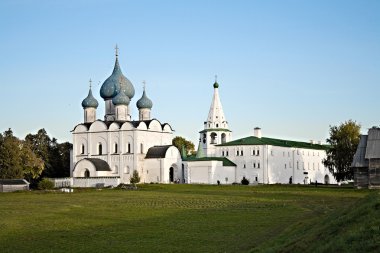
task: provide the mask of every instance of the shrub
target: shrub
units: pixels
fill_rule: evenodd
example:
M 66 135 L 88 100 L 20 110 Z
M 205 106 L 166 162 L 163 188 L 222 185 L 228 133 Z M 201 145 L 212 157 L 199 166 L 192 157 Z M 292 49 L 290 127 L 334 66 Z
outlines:
M 50 190 L 54 188 L 54 183 L 48 179 L 47 178 L 43 178 L 38 184 L 38 189 L 43 190 Z
M 140 178 L 139 174 L 137 170 L 135 170 L 134 169 L 133 174 L 130 178 L 130 183 L 134 185 L 140 182 Z
M 244 177 L 243 178 L 241 181 L 241 184 L 244 185 L 249 185 L 249 180 Z

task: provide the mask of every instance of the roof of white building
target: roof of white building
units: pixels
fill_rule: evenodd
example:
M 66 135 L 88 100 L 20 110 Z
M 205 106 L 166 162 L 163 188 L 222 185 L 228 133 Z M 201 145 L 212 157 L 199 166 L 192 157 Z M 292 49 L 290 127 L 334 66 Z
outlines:
M 160 158 L 165 158 L 166 156 L 166 154 L 167 150 L 171 147 L 175 147 L 172 145 L 165 145 L 161 146 L 154 146 L 148 149 L 148 151 L 146 155 L 145 159 Z
M 198 161 L 221 161 L 223 162 L 223 166 L 236 166 L 236 164 L 232 162 L 232 161 L 227 158 L 223 157 L 202 157 L 198 158 L 193 156 L 192 157 L 188 157 L 182 160 L 189 162 Z
M 328 145 L 313 144 L 309 142 L 303 142 L 287 140 L 277 139 L 272 138 L 264 137 L 259 138 L 254 136 L 250 136 L 248 137 L 239 139 L 222 144 L 216 145 L 219 146 L 230 146 L 251 145 L 267 145 L 285 147 L 301 148 L 305 149 L 309 149 L 326 150 Z
M 111 169 L 109 165 L 106 161 L 96 158 L 83 158 L 86 160 L 90 161 L 94 166 L 97 172 L 98 171 L 111 171 Z
M 0 185 L 27 185 L 30 183 L 24 179 L 0 179 Z

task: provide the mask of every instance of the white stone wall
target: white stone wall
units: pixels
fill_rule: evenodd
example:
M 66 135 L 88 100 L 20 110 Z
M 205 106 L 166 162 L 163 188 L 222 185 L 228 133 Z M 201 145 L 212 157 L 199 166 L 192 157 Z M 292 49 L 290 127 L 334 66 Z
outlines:
M 73 178 L 73 186 L 76 187 L 96 187 L 98 183 L 99 184 L 104 184 L 105 187 L 110 186 L 114 186 L 114 187 L 118 186 L 121 182 L 119 178 L 115 177 L 99 177 L 95 178 Z
M 218 179 L 221 184 L 231 184 L 236 181 L 236 170 L 234 166 L 230 167 L 224 166 L 222 161 L 190 161 L 185 163 L 185 179 L 186 183 L 193 184 L 217 184 Z
M 326 152 L 323 150 L 305 149 L 282 147 L 267 145 L 243 145 L 241 146 L 223 146 L 216 147 L 216 155 L 222 157 L 226 157 L 237 165 L 236 179 L 239 183 L 244 176 L 251 182 L 255 182 L 269 184 L 280 183 L 285 184 L 289 183 L 290 176 L 293 184 L 303 184 L 313 182 L 324 183 L 327 174 L 330 183 L 336 183 L 332 175 L 321 161 L 326 157 Z
M 121 182 L 125 183 L 129 183 L 133 170 L 137 170 L 141 177 L 141 182 L 156 182 L 159 173 L 159 166 L 146 164 L 145 156 L 149 148 L 154 146 L 171 145 L 173 137 L 172 129 L 166 124 L 163 131 L 160 121 L 152 120 L 148 126 L 143 121 L 135 128 L 131 123 L 127 122 L 121 126 L 117 123 L 113 123 L 108 127 L 101 121 L 97 121 L 92 124 L 89 129 L 84 125 L 79 125 L 74 129 L 73 136 L 72 168 L 71 175 L 75 177 L 83 177 L 85 169 L 90 169 L 90 177 L 95 176 L 120 177 Z M 76 167 L 77 162 L 87 157 L 102 159 L 108 163 L 111 169 L 110 173 L 107 171 L 97 172 L 90 162 L 84 163 Z M 177 149 L 176 158 L 170 159 L 164 159 L 164 166 L 169 166 L 167 163 L 177 164 L 179 153 Z M 100 143 L 102 147 L 102 155 L 99 154 L 99 147 Z M 167 178 L 160 178 L 164 182 L 168 182 L 168 175 Z M 167 173 L 161 176 L 166 177 Z

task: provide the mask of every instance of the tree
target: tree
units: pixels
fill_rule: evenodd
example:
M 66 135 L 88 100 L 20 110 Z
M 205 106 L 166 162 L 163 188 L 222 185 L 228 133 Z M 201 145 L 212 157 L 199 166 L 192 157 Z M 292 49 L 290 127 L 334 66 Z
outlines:
M 191 154 L 195 152 L 195 148 L 194 144 L 190 141 L 189 141 L 182 137 L 178 136 L 176 136 L 172 141 L 172 145 L 174 145 L 180 152 L 184 146 L 186 154 Z
M 136 185 L 136 184 L 140 182 L 140 178 L 139 174 L 137 170 L 134 170 L 132 176 L 130 178 L 130 183 L 134 185 L 135 187 Z
M 13 136 L 13 133 L 11 129 L 9 129 L 0 135 L 0 178 L 7 179 L 12 179 L 23 178 L 23 170 L 21 162 L 20 142 L 17 137 Z
M 29 145 L 25 142 L 18 139 L 17 137 L 13 136 L 13 131 L 10 129 L 1 134 L 0 135 L 0 178 L 14 179 L 18 178 L 22 178 L 26 177 L 29 182 L 33 179 L 38 178 L 41 174 L 44 168 L 43 162 L 31 149 Z
M 65 177 L 69 176 L 70 172 L 70 149 L 72 148 L 72 144 L 68 142 L 62 143 L 58 143 L 56 138 L 50 138 L 47 133 L 45 129 L 41 129 L 35 134 L 28 134 L 25 139 L 35 153 L 43 160 L 45 168 L 43 172 L 43 176 L 52 178 L 55 177 Z
M 327 152 L 327 157 L 323 160 L 323 164 L 328 168 L 338 182 L 341 181 L 353 179 L 353 172 L 351 166 L 352 160 L 358 146 L 360 138 L 360 125 L 354 121 L 349 120 L 338 126 L 330 126 L 330 137 L 326 140 L 329 145 Z

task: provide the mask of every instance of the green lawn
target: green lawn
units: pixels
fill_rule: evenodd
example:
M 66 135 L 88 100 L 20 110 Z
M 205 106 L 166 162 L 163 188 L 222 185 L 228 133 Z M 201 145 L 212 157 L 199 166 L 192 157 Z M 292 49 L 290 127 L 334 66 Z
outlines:
M 371 251 L 380 245 L 379 234 L 380 195 L 378 191 L 360 190 L 345 188 L 312 187 L 308 186 L 217 186 L 195 185 L 140 185 L 138 190 L 105 189 L 101 190 L 75 190 L 73 194 L 53 192 L 36 192 L 0 193 L 0 252 L 253 252 L 257 251 L 268 252 L 305 252 L 309 251 L 330 252 L 335 250 L 359 252 L 355 249 Z M 332 238 L 341 241 L 334 244 Z M 361 246 L 366 240 L 368 247 Z M 347 244 L 346 240 L 355 243 Z

